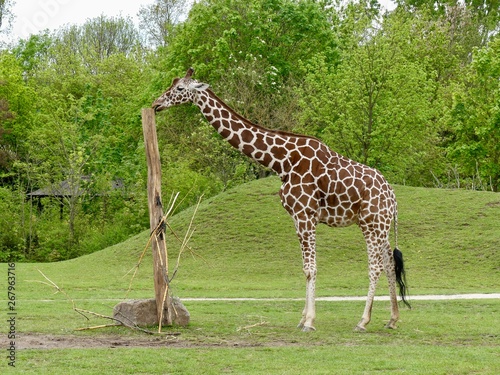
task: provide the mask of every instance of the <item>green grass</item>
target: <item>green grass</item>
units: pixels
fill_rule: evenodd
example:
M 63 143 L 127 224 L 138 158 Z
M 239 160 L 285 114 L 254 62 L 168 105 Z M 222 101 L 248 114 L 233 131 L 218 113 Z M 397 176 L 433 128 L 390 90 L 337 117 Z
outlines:
M 394 332 L 387 330 L 382 326 L 389 313 L 387 303 L 375 302 L 373 321 L 369 333 L 361 334 L 352 332 L 353 324 L 362 308 L 362 302 L 346 302 L 342 303 L 318 302 L 318 331 L 306 335 L 295 328 L 297 313 L 302 306 L 301 302 L 186 302 L 194 321 L 188 328 L 170 328 L 165 331 L 180 333 L 175 339 L 168 339 L 164 336 L 150 337 L 121 328 L 75 333 L 82 341 L 106 336 L 126 338 L 131 343 L 134 339 L 156 341 L 152 348 L 116 348 L 49 350 L 19 350 L 17 373 L 42 374 L 79 374 L 104 372 L 111 374 L 222 374 L 301 374 L 305 373 L 322 374 L 402 373 L 415 374 L 497 374 L 500 369 L 498 345 L 500 301 L 493 300 L 471 301 L 416 302 L 413 310 L 404 312 L 400 328 Z M 81 317 L 63 315 L 57 324 L 52 317 L 45 319 L 45 324 L 52 327 L 51 333 L 70 333 L 71 329 L 87 324 Z M 99 309 L 99 302 L 94 302 L 92 308 Z M 57 304 L 58 310 L 64 310 L 64 306 Z
M 364 302 L 317 302 L 317 331 L 306 335 L 296 329 L 303 305 L 303 301 L 203 302 L 185 302 L 192 316 L 189 328 L 172 328 L 180 333 L 173 344 L 165 341 L 165 347 L 37 350 L 19 350 L 15 372 L 45 374 L 116 373 L 231 374 L 303 374 L 403 373 L 414 374 L 500 374 L 498 350 L 500 300 L 473 300 L 469 301 L 413 301 L 413 310 L 403 309 L 400 330 L 387 331 L 382 326 L 389 317 L 389 302 L 376 302 L 368 334 L 356 334 L 352 332 L 362 313 Z M 173 283 L 174 294 L 180 297 L 257 297 L 304 298 L 305 288 L 300 251 L 292 221 L 281 206 L 278 198 L 279 180 L 273 177 L 244 185 L 206 201 L 201 205 L 195 220 L 196 230 L 190 245 L 204 260 L 187 253 L 182 255 L 180 268 Z M 411 294 L 500 292 L 500 195 L 495 193 L 415 188 L 395 186 L 399 207 L 399 245 L 405 257 Z M 73 336 L 83 339 L 113 337 L 145 340 L 144 335 L 121 328 L 112 328 L 96 331 L 74 332 L 77 327 L 107 323 L 102 318 L 88 321 L 71 310 L 71 302 L 42 283 L 41 271 L 66 291 L 78 307 L 110 316 L 114 304 L 125 297 L 131 277 L 125 274 L 134 267 L 147 242 L 147 233 L 143 233 L 123 243 L 81 258 L 58 263 L 16 265 L 17 332 Z M 320 226 L 318 232 L 318 296 L 365 295 L 368 287 L 366 251 L 362 235 L 357 227 L 337 229 Z M 153 296 L 151 255 L 148 249 L 128 298 L 144 298 Z M 186 210 L 171 218 L 171 225 L 182 233 L 191 218 L 192 210 Z M 178 247 L 171 236 L 168 241 L 172 269 Z M 378 288 L 378 295 L 387 295 L 386 281 L 382 278 Z M 0 275 L 6 275 L 6 264 L 1 264 Z M 0 277 L 0 285 L 5 290 L 6 277 Z M 2 299 L 2 312 L 8 303 Z M 0 363 L 2 374 L 6 360 Z
M 202 349 L 96 349 L 84 351 L 66 351 L 55 354 L 51 352 L 40 353 L 36 356 L 28 352 L 22 359 L 32 370 L 27 372 L 21 370 L 17 373 L 52 374 L 97 374 L 99 365 L 106 363 L 105 373 L 110 374 L 296 374 L 392 374 L 486 374 L 498 374 L 499 367 L 483 362 L 487 359 L 495 356 L 495 352 L 492 348 L 483 349 L 451 349 L 447 347 L 393 346 L 383 346 L 375 344 L 358 347 L 336 345 L 335 349 L 323 346 L 248 348 L 244 349 L 232 348 Z

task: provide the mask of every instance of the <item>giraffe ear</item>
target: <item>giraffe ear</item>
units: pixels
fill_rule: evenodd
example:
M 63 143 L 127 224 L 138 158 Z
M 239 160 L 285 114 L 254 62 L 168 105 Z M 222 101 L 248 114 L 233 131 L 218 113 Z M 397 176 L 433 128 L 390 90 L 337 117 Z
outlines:
M 209 85 L 205 83 L 195 82 L 193 82 L 190 86 L 190 88 L 195 90 L 198 91 L 202 91 L 207 89 L 208 87 L 209 89 Z

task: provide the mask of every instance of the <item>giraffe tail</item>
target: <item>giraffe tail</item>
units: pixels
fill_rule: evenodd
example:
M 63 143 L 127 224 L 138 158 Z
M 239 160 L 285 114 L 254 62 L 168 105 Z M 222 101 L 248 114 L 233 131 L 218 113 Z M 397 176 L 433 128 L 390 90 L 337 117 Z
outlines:
M 393 256 L 395 261 L 395 265 L 396 281 L 399 287 L 400 296 L 402 301 L 407 307 L 411 309 L 411 304 L 407 301 L 408 291 L 406 277 L 402 252 L 396 247 L 393 252 Z
M 398 249 L 398 218 L 397 201 L 395 201 L 394 210 L 394 215 L 393 219 L 395 242 L 395 248 L 393 252 L 393 256 L 395 261 L 395 265 L 396 281 L 399 287 L 400 295 L 401 299 L 406 306 L 411 309 L 411 305 L 407 300 L 408 290 L 404 265 L 403 256 L 402 252 Z
M 393 222 L 394 235 L 395 243 L 395 249 L 398 249 L 398 215 L 397 202 L 395 199 L 394 203 Z

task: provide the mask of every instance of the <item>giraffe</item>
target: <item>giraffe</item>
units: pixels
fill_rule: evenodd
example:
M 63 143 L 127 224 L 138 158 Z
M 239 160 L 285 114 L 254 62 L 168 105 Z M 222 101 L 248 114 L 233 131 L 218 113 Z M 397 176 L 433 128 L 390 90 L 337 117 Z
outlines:
M 406 297 L 407 292 L 402 254 L 397 247 L 397 204 L 393 190 L 379 171 L 351 160 L 333 151 L 314 137 L 267 129 L 251 122 L 237 113 L 213 93 L 208 84 L 200 82 L 192 78 L 194 71 L 191 67 L 183 78 L 175 78 L 170 86 L 152 105 L 156 112 L 185 103 L 192 103 L 198 107 L 208 122 L 234 147 L 244 154 L 272 170 L 280 177 L 282 184 L 279 193 L 282 205 L 293 219 L 302 250 L 303 270 L 306 280 L 306 292 L 305 305 L 298 327 L 305 331 L 315 331 L 315 285 L 317 273 L 316 260 L 316 227 L 321 222 L 333 227 L 344 227 L 357 223 L 363 234 L 366 242 L 369 264 L 369 290 L 362 318 L 355 327 L 355 331 L 366 331 L 366 326 L 370 321 L 376 285 L 383 270 L 388 279 L 391 307 L 391 317 L 385 328 L 395 329 L 399 316 L 396 288 L 397 283 L 402 301 L 409 307 Z M 396 247 L 393 252 L 388 241 L 392 221 L 394 225 Z

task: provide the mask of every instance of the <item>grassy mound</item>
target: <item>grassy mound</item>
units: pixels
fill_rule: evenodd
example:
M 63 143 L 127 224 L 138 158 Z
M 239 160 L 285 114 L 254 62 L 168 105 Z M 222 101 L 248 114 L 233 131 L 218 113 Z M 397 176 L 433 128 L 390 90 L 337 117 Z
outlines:
M 196 230 L 190 244 L 199 257 L 194 256 L 188 252 L 182 255 L 179 270 L 173 284 L 175 294 L 181 297 L 303 297 L 305 287 L 300 249 L 292 220 L 281 206 L 278 193 L 280 182 L 275 176 L 243 185 L 203 202 L 199 209 L 194 222 Z M 399 243 L 407 265 L 411 294 L 486 292 L 499 292 L 493 276 L 500 268 L 500 195 L 494 193 L 395 186 L 399 207 Z M 17 264 L 23 279 L 43 280 L 37 269 L 70 292 L 74 298 L 123 298 L 129 285 L 131 274 L 125 276 L 135 265 L 148 240 L 148 233 L 143 233 L 122 243 L 81 258 L 50 264 Z M 318 278 L 317 295 L 365 295 L 368 287 L 366 246 L 359 228 L 331 228 L 321 225 L 318 230 L 317 243 Z M 150 297 L 153 293 L 151 254 L 149 247 L 128 297 Z M 173 216 L 170 221 L 173 228 L 182 234 L 191 219 L 192 208 Z M 28 283 L 20 289 L 27 299 L 47 295 L 47 287 L 38 283 Z M 172 269 L 177 258 L 178 244 L 171 235 L 168 240 L 170 264 Z M 378 294 L 387 294 L 385 277 L 381 277 Z

